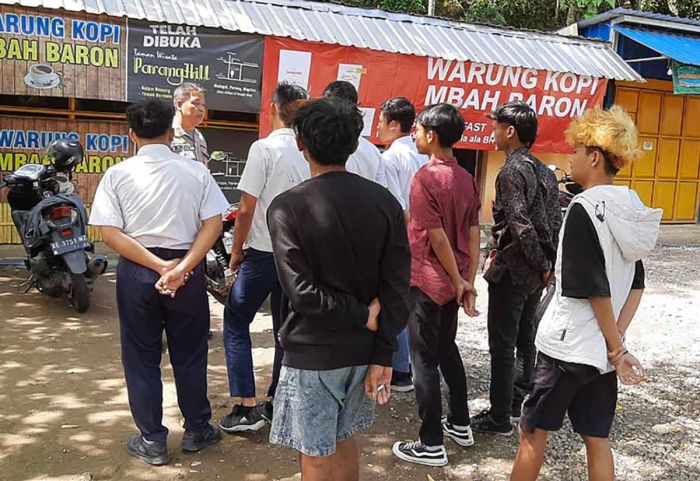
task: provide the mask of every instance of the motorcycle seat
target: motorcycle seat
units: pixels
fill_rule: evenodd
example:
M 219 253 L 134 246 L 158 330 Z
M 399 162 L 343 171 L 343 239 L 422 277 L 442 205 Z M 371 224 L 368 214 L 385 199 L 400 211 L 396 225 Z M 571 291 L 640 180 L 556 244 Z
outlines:
M 16 210 L 11 212 L 12 219 L 19 233 L 22 235 L 23 233 L 24 226 L 31 211 L 25 210 Z

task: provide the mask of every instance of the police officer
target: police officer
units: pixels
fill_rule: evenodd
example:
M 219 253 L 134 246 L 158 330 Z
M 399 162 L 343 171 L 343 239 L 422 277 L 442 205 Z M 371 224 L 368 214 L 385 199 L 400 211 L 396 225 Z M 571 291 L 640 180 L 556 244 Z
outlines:
M 172 147 L 173 152 L 208 165 L 209 159 L 208 147 L 205 138 L 197 128 L 204 120 L 206 113 L 206 101 L 203 88 L 193 83 L 184 83 L 175 90 L 173 98 L 176 111 L 175 117 L 173 122 L 174 136 Z

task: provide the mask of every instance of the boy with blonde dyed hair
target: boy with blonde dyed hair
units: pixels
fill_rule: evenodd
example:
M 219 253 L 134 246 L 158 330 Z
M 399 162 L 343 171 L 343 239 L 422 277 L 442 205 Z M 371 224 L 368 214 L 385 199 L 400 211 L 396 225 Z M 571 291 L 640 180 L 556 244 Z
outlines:
M 520 425 L 520 445 L 511 476 L 512 481 L 536 480 L 541 467 L 549 431 L 559 430 L 567 412 L 574 431 L 583 437 L 587 452 L 589 481 L 613 481 L 614 465 L 609 439 L 617 401 L 617 377 L 624 384 L 638 384 L 646 379 L 641 364 L 626 348 L 624 342 L 625 333 L 638 307 L 644 286 L 644 272 L 641 259 L 650 253 L 656 243 L 662 211 L 645 207 L 635 192 L 627 187 L 613 185 L 614 176 L 639 156 L 637 132 L 631 117 L 616 105 L 608 111 L 596 109 L 573 121 L 566 133 L 567 140 L 576 149 L 570 163 L 572 179 L 583 186 L 584 192 L 574 198 L 565 217 L 563 231 L 559 242 L 555 275 L 558 280 L 556 296 L 540 324 L 536 339 L 538 353 L 533 392 L 524 404 Z

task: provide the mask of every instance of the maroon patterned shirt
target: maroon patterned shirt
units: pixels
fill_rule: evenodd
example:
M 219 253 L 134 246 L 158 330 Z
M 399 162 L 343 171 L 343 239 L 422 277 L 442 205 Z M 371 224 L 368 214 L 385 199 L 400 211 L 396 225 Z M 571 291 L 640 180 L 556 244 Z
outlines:
M 470 265 L 469 244 L 469 233 L 470 227 L 479 225 L 480 198 L 474 178 L 457 163 L 456 159 L 441 159 L 433 158 L 417 172 L 412 180 L 410 198 L 410 220 L 408 232 L 412 258 L 411 275 L 411 286 L 419 288 L 437 304 L 443 305 L 455 299 L 456 293 L 447 272 L 440 263 L 430 244 L 428 230 L 442 228 L 446 234 L 455 256 L 462 277 L 466 277 Z

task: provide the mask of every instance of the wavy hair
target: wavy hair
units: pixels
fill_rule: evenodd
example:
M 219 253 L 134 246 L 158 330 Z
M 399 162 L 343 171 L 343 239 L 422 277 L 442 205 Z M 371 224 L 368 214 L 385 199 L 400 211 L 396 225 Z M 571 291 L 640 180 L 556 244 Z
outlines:
M 565 133 L 567 142 L 573 146 L 582 146 L 601 150 L 608 161 L 614 169 L 620 170 L 626 167 L 641 156 L 637 131 L 632 117 L 619 106 L 615 105 L 608 110 L 597 108 L 586 111 L 584 115 L 572 121 Z

